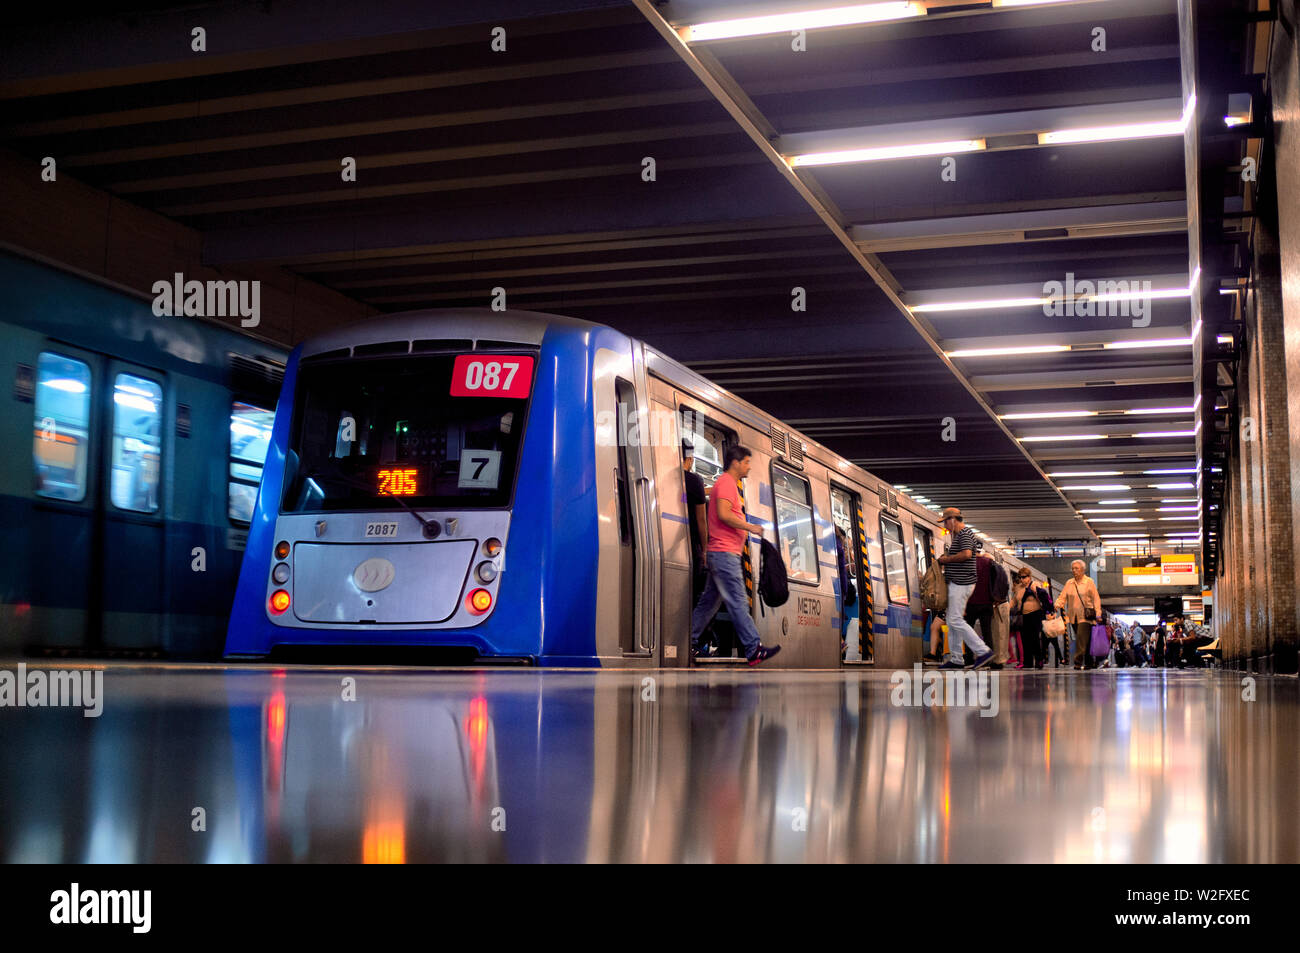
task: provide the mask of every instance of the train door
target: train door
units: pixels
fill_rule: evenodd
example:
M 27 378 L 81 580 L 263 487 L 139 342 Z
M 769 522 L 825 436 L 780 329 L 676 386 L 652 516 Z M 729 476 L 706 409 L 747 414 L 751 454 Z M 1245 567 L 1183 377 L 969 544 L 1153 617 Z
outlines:
M 662 665 L 689 665 L 689 627 L 695 600 L 694 577 L 696 540 L 693 531 L 691 499 L 695 499 L 696 477 L 684 471 L 683 445 L 687 440 L 687 435 L 674 408 L 675 395 L 670 384 L 651 378 L 651 428 L 654 435 L 654 482 L 662 547 L 659 611 Z
M 157 648 L 162 642 L 160 607 L 164 604 L 161 452 L 164 382 L 162 373 L 80 349 L 53 343 L 39 354 L 35 371 L 33 469 L 40 529 L 34 536 L 31 556 L 33 605 L 60 607 L 35 634 L 43 647 Z
M 618 562 L 619 648 L 626 654 L 636 654 L 640 648 L 637 627 L 638 608 L 641 596 L 637 582 L 638 566 L 644 557 L 638 555 L 637 485 L 640 478 L 639 453 L 628 445 L 628 421 L 635 420 L 636 401 L 633 385 L 621 377 L 614 380 L 618 425 L 616 485 L 617 489 L 619 539 Z
M 913 523 L 913 538 L 916 558 L 918 593 L 920 586 L 934 559 L 938 554 L 935 549 L 934 534 L 932 530 Z M 922 606 L 921 614 L 923 619 L 921 633 L 924 653 L 930 653 L 930 628 L 933 622 L 928 611 Z
M 162 479 L 165 378 L 161 372 L 116 360 L 106 361 L 106 385 L 102 393 L 102 491 L 99 505 L 101 516 L 99 581 L 103 645 L 113 648 L 157 647 L 162 644 L 162 612 L 169 581 L 164 578 L 163 485 Z M 188 557 L 185 565 L 173 567 L 173 571 L 192 571 Z
M 99 452 L 101 403 L 97 398 L 104 392 L 104 362 L 102 356 L 53 341 L 38 353 L 31 390 L 34 416 L 32 450 L 34 505 L 25 591 L 35 617 L 23 641 L 31 647 L 53 648 L 92 645 L 98 637 L 95 553 L 97 549 L 97 505 L 101 472 L 95 461 Z
M 849 591 L 839 593 L 841 639 L 845 645 L 841 660 L 848 663 L 859 663 L 870 660 L 873 612 L 866 554 L 866 545 L 860 499 L 857 493 L 832 484 L 830 488 L 832 521 L 847 547 L 848 583 Z
M 727 448 L 738 443 L 739 439 L 734 430 L 724 428 L 699 410 L 684 403 L 679 403 L 679 411 L 682 424 L 682 439 L 691 445 L 693 450 L 693 471 L 701 478 L 706 494 L 711 494 L 714 485 L 724 469 L 723 464 Z M 743 654 L 728 610 L 724 603 L 706 631 L 717 651 L 716 658 L 725 659 Z M 708 577 L 701 572 L 693 581 L 690 603 L 692 613 Z
M 909 555 L 903 525 L 896 517 L 882 512 L 879 521 L 882 558 L 881 563 L 884 579 L 880 601 L 885 609 L 886 631 L 882 639 L 882 655 L 891 662 L 896 659 L 906 664 L 914 660 L 909 637 L 912 633 L 912 604 L 907 565 Z

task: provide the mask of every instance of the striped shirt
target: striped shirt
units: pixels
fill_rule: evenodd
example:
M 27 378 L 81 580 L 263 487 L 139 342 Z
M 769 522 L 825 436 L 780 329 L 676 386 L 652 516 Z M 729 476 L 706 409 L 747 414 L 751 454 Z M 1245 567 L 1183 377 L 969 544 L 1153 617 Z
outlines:
M 944 564 L 945 578 L 948 583 L 960 585 L 974 585 L 977 580 L 975 555 L 980 549 L 980 543 L 971 529 L 963 526 L 951 536 L 945 555 L 950 555 L 969 549 L 972 554 L 969 559 Z

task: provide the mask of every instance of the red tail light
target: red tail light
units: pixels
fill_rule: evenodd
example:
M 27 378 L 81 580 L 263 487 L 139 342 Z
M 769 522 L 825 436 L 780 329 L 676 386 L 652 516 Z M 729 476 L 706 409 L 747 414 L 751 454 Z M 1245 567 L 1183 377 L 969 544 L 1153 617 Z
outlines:
M 289 593 L 284 590 L 276 590 L 271 596 L 269 602 L 269 606 L 272 612 L 278 615 L 286 611 L 290 607 L 291 599 Z
M 481 588 L 476 588 L 469 593 L 466 602 L 467 609 L 473 614 L 480 615 L 488 611 L 492 603 L 492 598 L 491 594 L 488 590 Z

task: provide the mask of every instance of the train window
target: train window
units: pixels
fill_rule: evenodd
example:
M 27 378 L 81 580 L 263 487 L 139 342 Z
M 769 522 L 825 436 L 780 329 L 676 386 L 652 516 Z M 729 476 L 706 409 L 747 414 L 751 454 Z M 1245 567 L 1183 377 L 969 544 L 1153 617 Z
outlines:
M 157 511 L 160 468 L 160 445 L 162 406 L 162 389 L 158 383 L 147 378 L 121 373 L 115 377 L 114 393 L 112 460 L 110 479 L 110 497 L 114 506 L 120 509 L 150 513 Z
M 461 396 L 454 393 L 455 354 L 429 354 L 403 358 L 383 357 L 303 364 L 299 372 L 283 512 L 399 507 L 398 496 L 411 506 L 498 507 L 508 505 L 512 495 L 529 398 L 496 393 Z
M 856 574 L 857 560 L 853 552 L 854 526 L 856 515 L 856 506 L 851 494 L 832 485 L 830 489 L 832 520 L 835 527 L 843 532 L 848 548 L 846 555 L 851 584 L 856 584 Z
M 618 508 L 618 520 L 620 543 L 624 546 L 632 546 L 632 513 L 631 488 L 635 475 L 631 473 L 628 458 L 628 440 L 618 439 L 618 469 L 616 477 L 616 489 Z M 618 402 L 618 417 L 619 421 L 635 419 L 637 406 L 635 392 L 632 384 L 622 378 L 615 378 L 616 398 Z
M 773 464 L 771 474 L 779 543 L 787 568 L 788 577 L 792 580 L 813 583 L 819 581 L 819 565 L 809 486 L 807 480 Z
M 905 549 L 902 525 L 889 517 L 881 516 L 882 549 L 886 581 L 890 602 L 905 605 L 909 603 L 910 599 L 906 569 Z
M 250 523 L 270 439 L 275 411 L 238 401 L 232 404 L 230 414 L 228 494 L 228 516 L 233 522 Z
M 85 499 L 87 484 L 88 438 L 91 401 L 91 372 L 87 363 L 55 353 L 42 352 L 38 359 L 33 454 L 37 494 L 47 498 L 76 502 Z
M 932 548 L 934 544 L 933 534 L 930 530 L 914 524 L 914 543 L 916 551 L 919 576 L 923 576 L 928 570 L 930 565 Z
M 680 415 L 682 440 L 691 443 L 694 450 L 694 459 L 693 470 L 701 477 L 707 490 L 711 488 L 723 470 L 722 464 L 727 440 L 724 431 L 708 422 L 696 411 L 683 405 Z
M 855 507 L 851 497 L 848 493 L 836 487 L 831 486 L 832 522 L 839 528 L 852 540 L 853 534 L 853 525 L 855 514 Z

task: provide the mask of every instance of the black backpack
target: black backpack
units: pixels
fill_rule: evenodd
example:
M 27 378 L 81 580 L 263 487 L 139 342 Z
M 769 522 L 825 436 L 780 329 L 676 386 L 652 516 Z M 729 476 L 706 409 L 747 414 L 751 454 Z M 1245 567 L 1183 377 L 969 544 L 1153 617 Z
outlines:
M 762 602 L 771 607 L 778 607 L 788 602 L 789 594 L 787 571 L 782 558 L 776 547 L 765 538 L 761 542 L 761 559 L 758 588 Z

